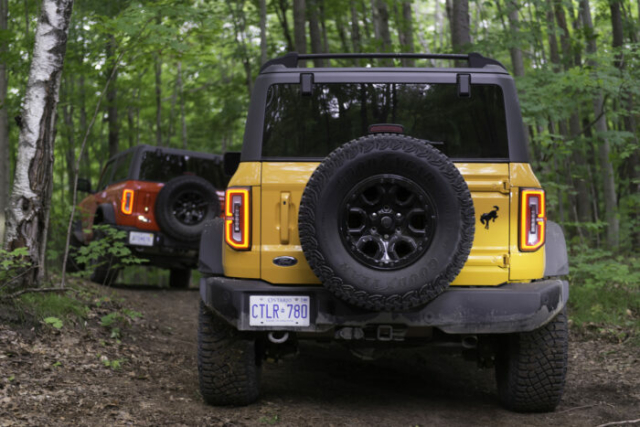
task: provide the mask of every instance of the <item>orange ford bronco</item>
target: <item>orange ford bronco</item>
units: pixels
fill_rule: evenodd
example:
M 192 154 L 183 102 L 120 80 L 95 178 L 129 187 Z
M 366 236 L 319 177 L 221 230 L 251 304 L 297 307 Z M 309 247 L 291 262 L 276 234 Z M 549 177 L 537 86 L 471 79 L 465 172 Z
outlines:
M 119 153 L 108 160 L 102 172 L 97 188 L 92 189 L 89 180 L 79 180 L 78 190 L 90 193 L 80 204 L 82 221 L 75 222 L 71 244 L 76 248 L 102 236 L 91 231 L 95 224 L 105 224 L 127 232 L 127 244 L 135 255 L 149 260 L 149 265 L 170 269 L 170 286 L 175 287 L 186 287 L 190 283 L 191 269 L 197 267 L 199 238 L 206 221 L 219 216 L 227 180 L 223 173 L 221 156 L 182 150 L 141 145 Z M 108 284 L 115 282 L 119 269 L 113 268 L 109 260 L 101 260 L 94 268 L 91 278 L 95 283 Z M 70 264 L 71 269 L 77 266 Z

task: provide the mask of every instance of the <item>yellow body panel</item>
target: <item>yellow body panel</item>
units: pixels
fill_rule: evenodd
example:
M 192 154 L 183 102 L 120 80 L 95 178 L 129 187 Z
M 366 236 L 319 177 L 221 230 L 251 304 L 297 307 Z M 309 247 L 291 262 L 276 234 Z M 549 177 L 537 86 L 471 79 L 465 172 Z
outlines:
M 300 245 L 298 233 L 298 210 L 301 197 L 309 178 L 319 163 L 307 162 L 248 162 L 241 165 L 228 186 L 248 186 L 252 188 L 252 251 L 238 252 L 224 245 L 223 260 L 225 275 L 232 277 L 257 278 L 276 284 L 308 285 L 320 283 L 306 261 Z M 544 249 L 531 253 L 520 253 L 518 249 L 518 187 L 539 187 L 539 183 L 528 164 L 481 163 L 460 163 L 456 165 L 467 182 L 473 198 L 476 216 L 476 231 L 473 246 L 468 260 L 461 272 L 452 284 L 458 286 L 496 286 L 509 281 L 529 280 L 542 277 L 544 269 Z M 282 267 L 274 264 L 273 259 L 280 256 L 292 256 L 299 262 L 294 266 Z M 495 221 L 491 220 L 488 227 L 480 221 L 483 215 L 495 210 L 497 215 Z

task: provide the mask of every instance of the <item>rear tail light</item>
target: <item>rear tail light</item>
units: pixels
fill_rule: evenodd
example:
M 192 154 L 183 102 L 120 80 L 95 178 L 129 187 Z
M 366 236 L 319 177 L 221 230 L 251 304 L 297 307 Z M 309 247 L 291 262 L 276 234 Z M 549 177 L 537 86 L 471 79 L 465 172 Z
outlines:
M 121 212 L 124 214 L 129 215 L 133 212 L 134 200 L 134 190 L 130 189 L 123 190 L 121 205 Z
M 235 250 L 250 250 L 250 188 L 236 188 L 228 188 L 225 195 L 225 208 L 224 212 L 225 230 L 224 234 L 226 243 Z
M 545 244 L 546 222 L 546 217 L 545 194 L 544 190 L 538 189 L 530 189 L 522 188 L 520 192 L 519 246 L 521 251 L 535 251 Z

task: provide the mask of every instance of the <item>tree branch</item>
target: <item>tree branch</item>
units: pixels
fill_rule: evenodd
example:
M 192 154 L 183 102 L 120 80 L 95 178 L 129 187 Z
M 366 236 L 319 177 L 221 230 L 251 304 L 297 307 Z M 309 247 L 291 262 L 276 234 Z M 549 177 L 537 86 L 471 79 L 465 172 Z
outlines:
M 59 292 L 63 292 L 72 291 L 72 289 L 58 288 L 27 288 L 11 294 L 3 296 L 0 296 L 0 300 L 5 300 L 14 299 L 19 296 L 28 293 L 40 293 Z
M 632 420 L 616 421 L 607 423 L 596 426 L 598 427 L 603 427 L 614 426 L 630 424 L 640 423 L 640 419 L 634 419 L 636 420 Z

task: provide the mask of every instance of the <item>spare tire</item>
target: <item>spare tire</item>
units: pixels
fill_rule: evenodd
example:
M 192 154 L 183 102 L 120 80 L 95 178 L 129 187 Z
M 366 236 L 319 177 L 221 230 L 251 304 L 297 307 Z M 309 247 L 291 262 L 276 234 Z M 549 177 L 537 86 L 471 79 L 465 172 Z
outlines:
M 392 311 L 409 309 L 426 303 L 444 291 L 460 272 L 470 253 L 475 232 L 475 222 L 473 202 L 467 185 L 459 171 L 449 159 L 427 142 L 400 135 L 378 134 L 364 137 L 345 144 L 332 152 L 312 174 L 302 196 L 299 212 L 299 233 L 303 251 L 310 266 L 326 288 L 338 297 L 354 305 L 373 310 Z
M 159 193 L 155 205 L 155 216 L 161 230 L 169 236 L 184 242 L 197 242 L 204 228 L 205 222 L 220 215 L 220 206 L 215 187 L 209 182 L 201 177 L 190 175 L 185 175 L 173 179 L 166 183 Z

